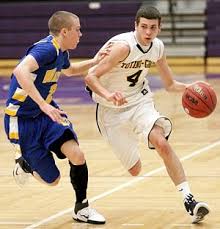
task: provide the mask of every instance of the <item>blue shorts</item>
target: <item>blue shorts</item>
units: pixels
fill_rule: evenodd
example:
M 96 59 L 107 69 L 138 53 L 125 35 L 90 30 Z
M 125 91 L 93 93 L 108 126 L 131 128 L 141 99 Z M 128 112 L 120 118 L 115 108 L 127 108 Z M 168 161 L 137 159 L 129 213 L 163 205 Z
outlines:
M 43 113 L 35 118 L 30 118 L 12 117 L 5 114 L 5 130 L 8 137 L 11 143 L 18 144 L 20 148 L 23 158 L 27 161 L 33 171 L 36 171 L 45 182 L 50 183 L 54 181 L 60 176 L 60 172 L 55 163 L 53 156 L 52 151 L 56 154 L 58 158 L 62 159 L 66 157 L 60 150 L 60 146 L 66 141 L 72 139 L 78 143 L 77 136 L 73 129 L 72 124 L 68 120 L 66 116 L 62 124 L 54 122 L 50 117 Z

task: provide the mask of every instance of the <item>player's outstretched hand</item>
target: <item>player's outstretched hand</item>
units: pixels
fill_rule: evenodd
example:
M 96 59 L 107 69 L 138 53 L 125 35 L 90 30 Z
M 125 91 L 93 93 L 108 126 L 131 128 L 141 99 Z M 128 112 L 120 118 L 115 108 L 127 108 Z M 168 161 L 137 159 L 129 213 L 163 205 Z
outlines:
M 109 55 L 110 51 L 111 51 L 112 43 L 109 43 L 107 46 L 99 50 L 99 51 L 95 56 L 93 59 L 94 61 L 94 65 L 99 63 L 105 56 Z
M 113 92 L 115 93 L 111 93 L 109 97 L 108 96 L 107 100 L 112 102 L 115 104 L 113 105 L 120 106 L 124 104 L 128 102 L 127 101 L 124 96 L 123 96 L 121 92 Z
M 66 114 L 65 112 L 54 107 L 49 104 L 48 105 L 45 101 L 45 103 L 43 103 L 40 107 L 41 110 L 46 114 L 55 122 L 62 123 L 63 119 L 62 114 Z

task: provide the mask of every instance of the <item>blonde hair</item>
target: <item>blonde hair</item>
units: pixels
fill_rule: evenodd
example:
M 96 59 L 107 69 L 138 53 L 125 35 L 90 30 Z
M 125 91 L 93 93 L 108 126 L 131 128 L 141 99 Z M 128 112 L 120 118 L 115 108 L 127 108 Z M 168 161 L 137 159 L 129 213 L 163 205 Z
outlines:
M 48 24 L 49 32 L 53 35 L 58 35 L 63 27 L 69 29 L 73 26 L 71 18 L 78 18 L 78 16 L 70 12 L 64 11 L 57 11 L 51 16 L 48 22 Z

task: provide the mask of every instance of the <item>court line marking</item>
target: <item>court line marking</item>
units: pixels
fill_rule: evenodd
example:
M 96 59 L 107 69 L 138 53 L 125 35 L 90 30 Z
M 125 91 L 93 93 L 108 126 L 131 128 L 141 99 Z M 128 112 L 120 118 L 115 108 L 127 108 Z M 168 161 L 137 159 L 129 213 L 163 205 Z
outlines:
M 171 228 L 176 227 L 194 227 L 194 225 L 192 224 L 171 224 Z
M 6 222 L 8 221 L 0 221 L 0 225 L 28 225 L 33 223 L 35 222 L 18 222 L 14 221 L 16 222 L 10 221 Z
M 91 203 L 95 201 L 103 198 L 122 189 L 140 181 L 152 175 L 160 172 L 164 170 L 166 166 L 162 166 L 147 173 L 140 177 L 133 178 L 132 180 L 122 184 L 112 189 L 94 197 L 89 199 L 90 204 Z M 65 210 L 58 212 L 58 213 L 51 216 L 33 224 L 23 229 L 32 229 L 44 224 L 45 224 L 59 217 L 71 212 L 73 208 L 74 207 L 72 207 Z M 180 158 L 180 161 L 184 161 L 196 156 L 219 145 L 220 145 L 220 140 L 218 141 L 213 143 L 200 149 L 193 152 L 188 155 L 184 156 L 185 157 Z

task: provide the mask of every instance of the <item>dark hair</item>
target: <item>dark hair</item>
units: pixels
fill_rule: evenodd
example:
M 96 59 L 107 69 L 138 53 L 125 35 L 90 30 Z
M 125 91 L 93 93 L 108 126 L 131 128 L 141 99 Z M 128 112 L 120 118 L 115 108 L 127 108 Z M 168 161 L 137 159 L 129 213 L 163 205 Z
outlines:
M 141 16 L 142 17 L 148 19 L 158 19 L 158 21 L 160 26 L 161 20 L 161 15 L 159 11 L 154 7 L 148 6 L 143 6 L 137 11 L 136 15 L 135 20 L 138 25 L 140 21 Z
M 72 18 L 78 18 L 78 16 L 70 12 L 64 11 L 57 11 L 51 16 L 48 22 L 48 26 L 50 33 L 54 35 L 58 35 L 63 27 L 64 28 L 70 29 L 72 25 L 72 20 L 69 19 Z

